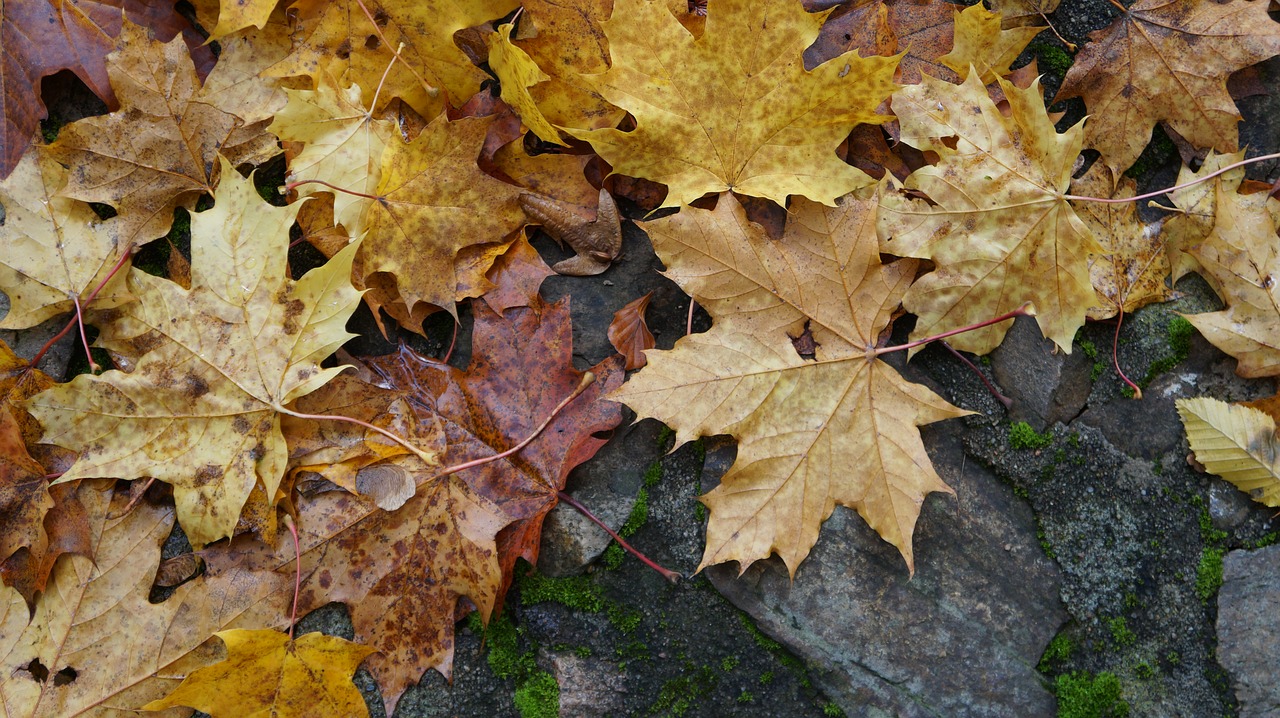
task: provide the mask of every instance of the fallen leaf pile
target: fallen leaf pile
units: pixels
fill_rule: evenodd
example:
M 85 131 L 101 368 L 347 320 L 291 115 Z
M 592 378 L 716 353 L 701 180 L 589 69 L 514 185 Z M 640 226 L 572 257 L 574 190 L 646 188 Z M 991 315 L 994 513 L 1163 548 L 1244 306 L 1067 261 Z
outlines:
M 1236 109 L 1225 88 L 1227 74 L 1280 53 L 1280 25 L 1250 0 L 1142 0 L 1083 45 L 1059 95 L 1082 96 L 1090 118 L 1058 133 L 1032 66 L 1013 67 L 1056 3 L 1002 2 L 995 11 L 932 0 L 878 0 L 811 14 L 800 1 L 712 0 L 704 15 L 682 0 L 418 2 L 379 0 L 194 2 L 195 25 L 162 3 L 32 1 L 0 5 L 0 205 L 0 287 L 10 300 L 0 329 L 81 317 L 114 367 L 58 382 L 0 350 L 0 715 L 29 717 L 199 710 L 218 715 L 366 715 L 351 675 L 362 664 L 373 674 L 389 712 L 427 669 L 451 675 L 456 620 L 473 611 L 487 622 L 510 588 L 519 559 L 537 565 L 542 525 L 572 469 L 593 456 L 622 417 L 622 404 L 673 427 L 678 444 L 719 433 L 738 440 L 737 461 L 704 502 L 710 509 L 703 566 L 780 556 L 793 576 L 837 504 L 856 510 L 914 569 L 912 535 L 927 495 L 951 490 L 931 465 L 918 427 L 967 414 L 885 361 L 894 320 L 914 314 L 913 342 L 1024 311 L 1065 352 L 1081 325 L 1171 297 L 1165 280 L 1198 271 L 1226 301 L 1226 309 L 1189 318 L 1249 376 L 1280 375 L 1279 203 L 1233 170 L 1170 193 L 1177 217 L 1144 226 L 1131 207 L 1090 201 L 1134 196 L 1123 176 L 1160 121 L 1189 148 L 1212 151 L 1188 182 L 1237 161 Z M 644 320 L 649 295 L 620 308 L 608 334 L 619 354 L 585 371 L 574 368 L 568 300 L 545 302 L 538 289 L 546 275 L 597 276 L 621 259 L 624 217 L 638 220 L 673 280 L 713 317 L 712 329 L 658 350 Z M 1276 505 L 1274 418 L 1197 399 L 1179 405 L 1201 463 Z M 361 300 L 382 329 L 422 333 L 431 313 L 470 311 L 474 336 L 466 369 L 409 350 L 358 359 L 340 351 Z M 68 124 L 42 142 L 40 79 L 70 69 L 109 110 Z M 357 642 L 284 633 L 294 600 L 303 613 L 337 600 L 349 606 Z M 130 264 L 140 246 L 188 231 L 189 258 L 172 245 L 166 277 Z M 981 355 L 1001 344 L 1010 319 L 951 337 L 953 346 Z M 525 238 L 536 226 L 577 253 L 549 270 Z M 289 266 L 289 248 L 305 241 L 329 259 L 303 274 Z M 177 524 L 196 551 L 161 564 L 159 547 Z M 254 169 L 282 153 L 288 175 L 269 187 Z M 1086 147 L 1102 156 L 1082 169 Z

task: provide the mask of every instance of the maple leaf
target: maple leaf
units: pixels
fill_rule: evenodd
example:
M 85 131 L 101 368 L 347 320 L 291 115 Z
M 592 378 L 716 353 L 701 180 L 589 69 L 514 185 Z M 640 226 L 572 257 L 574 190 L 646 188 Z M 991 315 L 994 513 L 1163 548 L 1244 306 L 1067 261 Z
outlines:
M 67 179 L 68 171 L 32 146 L 12 174 L 0 184 L 0 202 L 4 209 L 4 218 L 0 228 L 0 240 L 8 250 L 0 260 L 0 289 L 9 297 L 9 312 L 0 323 L 2 329 L 28 328 L 58 315 L 75 310 L 76 298 L 89 294 L 111 271 L 128 244 L 119 234 L 119 221 L 101 221 L 89 206 L 57 195 Z M 129 298 L 122 290 L 123 276 L 118 274 L 98 295 L 94 306 L 105 308 L 116 306 Z
M 172 694 L 143 706 L 144 710 L 160 710 L 177 706 L 190 706 L 213 716 L 276 717 L 282 718 L 316 716 L 368 717 L 367 705 L 351 680 L 358 666 L 374 649 L 317 632 L 309 633 L 295 639 L 280 631 L 234 629 L 215 634 L 227 646 L 227 660 L 190 673 Z
M 203 41 L 170 5 L 142 0 L 82 0 L 70 4 L 45 0 L 7 3 L 0 8 L 0 52 L 5 58 L 0 64 L 0 153 L 0 179 L 7 177 L 20 160 L 46 112 L 40 96 L 40 79 L 64 69 L 71 70 L 99 97 L 109 104 L 115 102 L 105 62 L 108 54 L 116 46 L 124 14 L 150 28 L 164 41 L 181 32 L 186 34 L 190 46 L 195 49 Z M 213 55 L 206 49 L 196 53 L 205 62 L 210 62 Z
M 645 312 L 653 294 L 651 290 L 643 296 L 627 304 L 615 313 L 607 331 L 610 342 L 618 352 L 624 356 L 627 370 L 643 368 L 647 362 L 644 351 L 656 347 L 656 342 L 645 321 Z
M 874 358 L 878 340 L 915 274 L 916 262 L 908 259 L 882 266 L 874 228 L 874 202 L 847 196 L 832 210 L 801 199 L 793 202 L 784 239 L 771 241 L 760 226 L 749 222 L 736 198 L 722 195 L 714 212 L 692 209 L 649 223 L 650 236 L 669 276 L 714 317 L 711 331 L 682 338 L 671 351 L 647 351 L 648 365 L 610 396 L 627 404 L 641 417 L 654 417 L 675 428 L 678 444 L 706 435 L 727 433 L 739 440 L 737 459 L 718 487 L 701 499 L 711 511 L 702 566 L 737 560 L 741 572 L 755 561 L 778 552 L 792 575 L 817 540 L 820 526 L 838 503 L 854 509 L 913 566 L 912 532 L 926 494 L 950 490 L 933 469 L 915 427 L 968 413 L 953 406 L 923 386 L 907 382 L 890 366 Z M 815 361 L 807 361 L 793 348 L 791 336 L 800 335 L 808 322 L 815 344 Z
M 788 195 L 802 195 L 824 203 L 872 181 L 865 174 L 839 160 L 834 151 L 855 124 L 887 121 L 873 110 L 891 92 L 895 59 L 845 54 L 806 72 L 801 53 L 817 36 L 824 14 L 807 14 L 799 2 L 762 3 L 734 0 L 717 4 L 709 14 L 705 33 L 696 38 L 659 3 L 617 0 L 612 18 L 604 24 L 614 65 L 607 73 L 582 78 L 609 101 L 635 115 L 637 126 L 631 133 L 610 129 L 572 133 L 588 142 L 616 173 L 661 182 L 669 187 L 663 207 L 674 207 L 694 201 L 705 193 L 731 190 L 784 203 Z
M 340 188 L 369 195 L 377 189 L 381 173 L 382 158 L 393 129 L 392 122 L 373 118 L 361 103 L 362 91 L 357 84 L 343 90 L 331 75 L 324 73 L 314 90 L 287 90 L 288 104 L 277 114 L 268 130 L 283 141 L 305 143 L 305 148 L 288 162 L 291 174 L 301 180 L 319 180 Z M 343 226 L 350 237 L 361 237 L 365 227 L 364 219 L 372 200 L 345 192 L 333 192 L 333 221 Z M 326 191 L 323 186 L 303 184 L 296 189 L 303 196 Z
M 367 222 L 368 234 L 361 255 L 362 278 L 367 287 L 373 274 L 386 273 L 393 279 L 394 295 L 405 311 L 398 319 L 416 317 L 418 323 L 401 323 L 409 330 L 420 331 L 420 304 L 429 304 L 453 312 L 459 280 L 453 263 L 459 250 L 470 245 L 495 242 L 523 224 L 523 215 L 516 201 L 521 189 L 482 174 L 475 163 L 492 118 L 464 118 L 451 122 L 443 115 L 436 117 L 412 143 L 390 142 L 384 152 L 381 179 Z M 368 300 L 375 311 L 388 301 Z
M 917 148 L 939 153 L 939 163 L 916 170 L 905 182 L 907 188 L 924 192 L 931 203 L 890 192 L 882 198 L 879 219 L 884 251 L 899 256 L 933 259 L 938 267 L 915 283 L 904 299 L 905 308 L 920 317 L 911 338 L 928 336 L 983 321 L 1033 302 L 1041 332 L 1068 353 L 1088 308 L 1099 304 L 1089 278 L 1088 256 L 1105 252 L 1064 198 L 1083 136 L 1080 124 L 1058 136 L 1045 110 L 1038 81 L 1025 91 L 1000 78 L 1000 86 L 1010 104 L 1011 116 L 999 112 L 975 73 L 960 87 L 929 77 L 894 94 L 893 105 L 900 118 L 903 141 Z M 949 339 L 957 348 L 983 355 L 998 346 L 1010 323 L 1005 322 Z
M 44 469 L 27 453 L 18 424 L 9 411 L 4 410 L 0 412 L 0 577 L 4 577 L 7 585 L 14 585 L 5 568 L 7 560 L 20 549 L 47 542 L 43 524 L 45 515 L 53 506 Z
M 240 119 L 243 124 L 234 130 L 219 151 L 234 166 L 263 163 L 280 152 L 278 140 L 268 129 L 274 116 L 285 106 L 287 99 L 277 79 L 260 76 L 264 69 L 287 56 L 291 48 L 289 29 L 282 9 L 262 29 L 250 28 L 219 39 L 220 52 L 217 63 L 203 84 L 198 99 Z
M 850 50 L 858 50 L 865 54 L 889 56 L 899 52 L 903 53 L 895 74 L 895 80 L 904 84 L 917 84 L 925 74 L 950 81 L 960 80 L 953 71 L 939 61 L 953 46 L 955 5 L 937 0 L 877 0 L 867 3 L 855 3 L 837 8 L 825 22 L 815 43 L 805 50 L 806 64 L 812 68 Z
M 245 28 L 254 27 L 260 30 L 264 28 L 277 5 L 277 0 L 221 0 L 217 24 L 210 32 L 208 40 L 221 40 L 226 36 Z
M 67 718 L 73 716 L 136 713 L 143 704 L 169 693 L 182 675 L 210 661 L 198 650 L 214 631 L 243 626 L 277 626 L 284 623 L 294 576 L 244 570 L 231 564 L 226 555 L 210 554 L 206 576 L 181 586 L 164 603 L 152 604 L 148 597 L 159 561 L 160 547 L 172 530 L 173 510 L 143 502 L 126 513 L 120 496 L 113 502 L 112 481 L 85 481 L 71 487 L 87 512 L 92 556 L 67 556 L 57 562 L 49 585 L 30 614 L 17 590 L 0 585 L 0 706 L 13 718 Z
M 176 206 L 191 208 L 199 195 L 213 192 L 218 180 L 217 153 L 240 123 L 239 119 L 199 99 L 200 83 L 190 57 L 181 40 L 162 43 L 149 38 L 145 28 L 126 22 L 121 32 L 122 49 L 108 56 L 108 72 L 123 109 L 109 115 L 85 118 L 61 128 L 57 141 L 45 150 L 62 164 L 76 167 L 61 194 L 84 201 L 109 203 L 119 211 L 120 236 L 130 243 L 144 243 L 168 233 Z
M 363 0 L 339 0 L 309 7 L 299 20 L 299 40 L 290 56 L 266 71 L 276 77 L 307 75 L 318 81 L 324 71 L 347 84 L 358 85 L 364 90 L 363 105 L 376 112 L 383 107 L 372 107 L 376 88 L 381 87 L 384 103 L 398 97 L 426 118 L 433 118 L 442 110 L 444 97 L 437 93 L 442 88 L 454 99 L 467 99 L 477 92 L 486 76 L 453 41 L 455 32 L 507 14 L 519 6 L 517 0 Z
M 1225 89 L 1229 74 L 1280 53 L 1280 25 L 1268 18 L 1266 4 L 1244 0 L 1220 3 L 1195 0 L 1138 0 L 1107 28 L 1094 32 L 1065 77 L 1057 99 L 1082 96 L 1092 118 L 1086 128 L 1086 140 L 1117 173 L 1129 167 L 1147 146 L 1154 125 L 1162 120 L 1193 145 L 1227 151 L 1237 150 L 1239 112 Z
M 1280 373 L 1280 290 L 1275 279 L 1280 272 L 1280 248 L 1276 233 L 1280 230 L 1280 200 L 1266 199 L 1261 202 L 1226 190 L 1220 183 L 1216 188 L 1216 221 L 1209 237 L 1191 250 L 1207 278 L 1211 277 L 1224 294 L 1228 307 L 1223 311 L 1186 316 L 1214 346 L 1240 360 L 1235 371 L 1245 377 L 1271 376 Z
M 1176 405 L 1183 422 L 1190 446 L 1196 458 L 1208 471 L 1225 479 L 1260 503 L 1273 507 L 1280 506 L 1280 454 L 1276 442 L 1276 423 L 1272 415 L 1248 405 L 1235 405 L 1205 397 L 1176 400 Z
M 1021 26 L 1029 23 L 1045 20 L 1045 16 L 1056 10 L 1062 0 L 992 0 L 992 9 L 1004 17 L 1006 27 Z
M 173 485 L 179 518 L 193 545 L 199 546 L 229 535 L 250 492 L 259 483 L 274 498 L 288 457 L 278 423 L 284 405 L 326 383 L 340 368 L 322 369 L 318 363 L 351 336 L 343 328 L 359 297 L 348 281 L 355 245 L 295 282 L 285 272 L 287 235 L 298 207 L 271 208 L 258 197 L 250 179 L 241 179 L 223 160 L 224 183 L 216 195 L 215 208 L 192 217 L 192 288 L 188 290 L 135 269 L 128 275 L 128 289 L 139 301 L 101 315 L 100 345 L 127 356 L 141 354 L 133 371 L 78 376 L 70 383 L 47 390 L 29 400 L 27 409 L 46 427 L 43 440 L 81 453 L 60 481 L 99 476 L 130 479 L 150 476 Z
M 953 70 L 961 77 L 967 77 L 971 68 L 976 69 L 984 83 L 994 82 L 996 76 L 1006 76 L 1011 72 L 1010 66 L 1018 57 L 1026 46 L 1044 28 L 1034 27 L 1016 27 L 1002 30 L 1002 14 L 988 11 L 979 4 L 955 12 L 953 46 L 949 53 L 938 58 L 938 62 Z
M 1081 219 L 1105 248 L 1105 254 L 1090 259 L 1090 274 L 1092 285 L 1104 304 L 1088 309 L 1087 318 L 1093 320 L 1107 319 L 1121 313 L 1130 313 L 1150 303 L 1166 301 L 1174 295 L 1173 290 L 1164 283 L 1170 272 L 1166 249 L 1166 238 L 1159 225 L 1146 225 L 1139 221 L 1134 203 L 1102 203 L 1085 200 L 1075 203 Z M 1103 163 L 1095 162 L 1083 176 L 1072 183 L 1072 193 L 1080 196 L 1119 199 L 1134 196 L 1136 184 L 1132 179 L 1122 177 L 1118 185 L 1114 182 L 1111 170 Z
M 500 83 L 502 99 L 519 115 L 524 124 L 537 136 L 544 141 L 559 145 L 566 146 L 556 130 L 542 114 L 529 91 L 530 87 L 549 80 L 550 76 L 543 72 L 525 51 L 511 43 L 512 24 L 508 23 L 498 27 L 496 32 L 486 36 L 489 52 L 489 63 Z
M 553 304 L 509 308 L 500 316 L 479 302 L 472 302 L 474 320 L 472 362 L 465 371 L 432 361 L 403 348 L 399 353 L 368 360 L 368 364 L 390 386 L 412 391 L 416 398 L 433 401 L 432 409 L 443 420 L 448 448 L 441 460 L 449 466 L 506 451 L 531 433 L 581 382 L 584 374 L 573 367 L 568 301 L 562 300 Z M 621 421 L 621 406 L 600 398 L 623 382 L 622 358 L 614 356 L 589 369 L 597 379 L 528 446 L 517 455 L 467 470 L 469 484 L 516 521 L 500 535 L 499 552 L 506 590 L 518 557 L 536 566 L 543 518 L 555 506 L 570 469 L 592 457 L 605 441 L 593 435 L 611 429 Z

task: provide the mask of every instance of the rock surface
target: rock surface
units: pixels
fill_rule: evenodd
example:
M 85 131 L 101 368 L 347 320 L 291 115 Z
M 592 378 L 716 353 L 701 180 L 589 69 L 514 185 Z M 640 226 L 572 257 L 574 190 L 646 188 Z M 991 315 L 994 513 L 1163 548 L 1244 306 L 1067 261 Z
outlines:
M 1239 704 L 1239 718 L 1259 718 L 1280 716 L 1280 686 L 1275 678 L 1280 661 L 1280 615 L 1276 610 L 1280 603 L 1280 544 L 1253 551 L 1232 551 L 1225 556 L 1223 568 L 1223 584 L 1218 596 L 1218 657 L 1231 678 Z
M 939 474 L 959 493 L 959 500 L 939 493 L 928 498 L 916 532 L 917 571 L 911 578 L 897 550 L 880 540 L 855 512 L 839 507 L 823 527 L 819 543 L 791 581 L 779 559 L 755 563 L 738 579 L 736 565 L 715 566 L 706 571 L 714 586 L 756 620 L 761 629 L 816 667 L 815 680 L 849 716 L 955 716 L 1028 718 L 1055 715 L 1057 704 L 1034 667 L 1046 645 L 1067 618 L 1058 598 L 1060 573 L 1035 542 L 1035 522 L 1030 510 L 988 471 L 974 462 L 966 462 L 955 428 L 943 424 L 930 431 L 926 443 Z

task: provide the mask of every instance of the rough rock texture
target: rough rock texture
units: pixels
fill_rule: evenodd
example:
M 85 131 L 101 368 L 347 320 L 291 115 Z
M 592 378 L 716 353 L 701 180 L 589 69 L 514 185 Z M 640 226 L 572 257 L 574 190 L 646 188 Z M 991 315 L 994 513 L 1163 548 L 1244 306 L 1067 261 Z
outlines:
M 1079 414 L 1087 399 L 1090 387 L 1090 360 L 1079 351 L 1069 355 L 1056 351 L 1052 342 L 1044 338 L 1033 318 L 1019 316 L 999 347 L 991 353 L 993 372 L 997 381 L 1014 401 L 1009 413 L 1012 420 L 1026 422 L 1039 432 L 1058 422 L 1069 422 Z
M 622 715 L 625 711 L 625 699 L 626 690 L 620 671 L 614 663 L 597 658 L 580 656 L 571 652 L 554 652 L 544 651 L 539 654 L 540 661 L 548 665 L 560 688 L 560 715 L 578 718 L 606 718 L 612 715 Z
M 1275 677 L 1280 661 L 1280 614 L 1276 611 L 1280 603 L 1280 544 L 1253 551 L 1232 551 L 1225 556 L 1223 570 L 1223 585 L 1218 596 L 1218 612 L 1217 628 L 1219 660 L 1230 676 L 1239 704 L 1240 718 L 1258 718 L 1280 716 L 1280 686 Z
M 801 566 L 793 584 L 779 560 L 755 563 L 738 579 L 736 565 L 715 566 L 706 571 L 714 586 L 756 620 L 761 629 L 815 666 L 815 681 L 851 716 L 989 716 L 1030 717 L 1055 715 L 1055 700 L 1034 667 L 1046 645 L 1067 618 L 1058 598 L 1060 573 L 1035 542 L 1035 523 L 1030 510 L 981 465 L 965 461 L 957 432 L 945 423 L 927 432 L 926 444 L 940 474 L 959 494 L 959 500 L 935 493 L 927 501 L 916 532 L 917 571 L 911 579 L 896 549 L 880 540 L 855 512 L 840 507 L 824 526 L 817 548 Z

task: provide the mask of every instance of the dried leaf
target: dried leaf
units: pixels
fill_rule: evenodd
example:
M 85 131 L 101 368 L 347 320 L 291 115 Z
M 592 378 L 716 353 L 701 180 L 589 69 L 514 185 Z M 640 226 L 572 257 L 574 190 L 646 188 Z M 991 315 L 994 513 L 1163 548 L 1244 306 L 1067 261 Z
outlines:
M 1010 66 L 1018 57 L 1026 46 L 1044 28 L 1034 27 L 1021 27 L 1002 29 L 1002 15 L 997 12 L 989 12 L 979 4 L 956 12 L 955 17 L 953 44 L 951 51 L 937 61 L 955 71 L 961 78 L 967 78 L 970 68 L 975 69 L 984 83 L 994 82 L 996 77 L 1006 77 L 1011 71 Z
M 656 417 L 676 430 L 677 444 L 708 435 L 729 433 L 739 441 L 736 461 L 718 488 L 701 498 L 711 511 L 702 566 L 736 560 L 743 572 L 755 561 L 779 553 L 792 576 L 817 540 L 820 526 L 838 503 L 854 509 L 913 566 L 912 532 L 926 494 L 950 490 L 932 467 L 916 427 L 966 413 L 921 386 L 905 381 L 895 370 L 871 354 L 914 275 L 917 262 L 906 260 L 881 266 L 874 226 L 874 201 L 846 197 L 833 209 L 802 200 L 793 201 L 786 237 L 771 241 L 759 226 L 749 223 L 735 197 L 723 196 L 713 212 L 690 209 L 650 223 L 650 236 L 671 277 L 715 318 L 711 331 L 681 338 L 672 351 L 647 351 L 648 365 L 611 396 L 628 404 L 641 417 Z M 815 362 L 800 356 L 791 343 L 808 322 L 815 342 Z
M 785 203 L 788 195 L 801 195 L 827 203 L 857 187 L 870 184 L 870 177 L 839 160 L 833 152 L 857 122 L 879 123 L 889 119 L 873 111 L 891 91 L 894 59 L 843 55 L 806 72 L 801 53 L 815 39 L 824 16 L 805 13 L 800 3 L 764 4 L 735 0 L 722 3 L 709 15 L 706 32 L 696 39 L 661 4 L 634 0 L 617 0 L 612 18 L 605 24 L 614 66 L 607 72 L 585 78 L 604 98 L 636 115 L 637 128 L 629 133 L 611 129 L 573 133 L 588 142 L 619 173 L 667 184 L 666 208 L 694 201 L 707 192 L 733 191 Z
M 1176 400 L 1192 452 L 1208 472 L 1216 474 L 1250 495 L 1254 500 L 1271 507 L 1280 506 L 1280 458 L 1277 451 L 1275 421 L 1270 415 L 1248 406 L 1236 405 L 1205 397 Z
M 1196 0 L 1138 0 L 1108 27 L 1093 33 L 1065 77 L 1056 99 L 1082 96 L 1091 118 L 1086 127 L 1086 145 L 1099 151 L 1104 161 L 1118 173 L 1131 166 L 1147 145 L 1156 122 L 1163 121 L 1195 146 L 1230 152 L 1237 150 L 1239 112 L 1225 89 L 1229 74 L 1280 53 L 1280 25 L 1268 18 L 1265 3 L 1240 0 L 1219 3 Z
M 42 440 L 80 452 L 80 457 L 59 481 L 101 476 L 129 479 L 152 477 L 173 485 L 179 518 L 193 545 L 199 546 L 229 535 L 251 490 L 260 483 L 269 499 L 275 496 L 288 459 L 278 420 L 284 405 L 320 387 L 341 368 L 322 369 L 319 363 L 347 339 L 345 323 L 360 295 L 347 282 L 355 245 L 294 283 L 285 273 L 287 236 L 298 206 L 277 208 L 264 204 L 251 184 L 224 165 L 225 177 L 214 208 L 192 218 L 192 290 L 133 269 L 127 287 L 139 300 L 102 317 L 100 345 L 123 355 L 141 355 L 132 373 L 109 371 L 100 376 L 86 375 L 32 397 L 27 408 L 46 428 Z
M 500 81 L 502 98 L 520 117 L 525 125 L 543 141 L 563 146 L 567 145 L 556 130 L 542 114 L 533 98 L 529 93 L 529 88 L 551 79 L 534 62 L 524 50 L 511 43 L 512 24 L 508 23 L 498 27 L 496 32 L 485 37 L 489 48 L 489 64 Z
M 226 644 L 227 658 L 220 663 L 200 669 L 188 675 L 174 692 L 164 698 L 147 704 L 143 709 L 151 711 L 189 705 L 214 717 L 277 718 L 343 718 L 368 717 L 368 710 L 360 693 L 352 682 L 356 669 L 374 649 L 317 632 L 309 633 L 294 639 L 282 632 L 266 629 L 255 630 L 235 629 L 214 634 Z
M 645 312 L 653 295 L 651 291 L 640 298 L 629 303 L 616 312 L 608 328 L 608 337 L 612 345 L 625 359 L 627 371 L 644 367 L 647 362 L 644 351 L 656 347 L 656 342 L 645 321 Z

